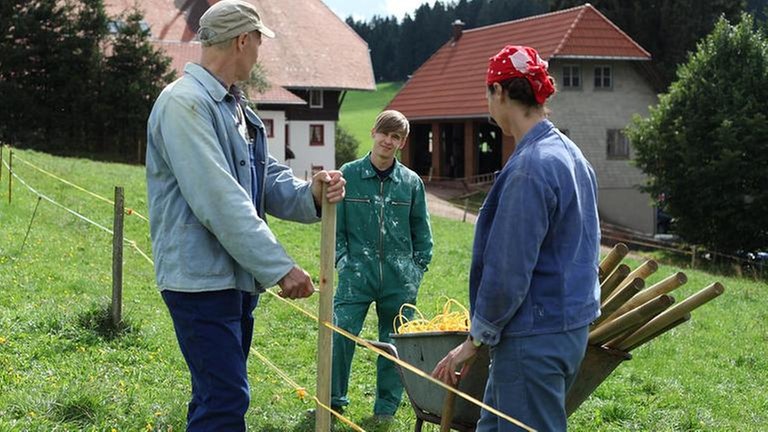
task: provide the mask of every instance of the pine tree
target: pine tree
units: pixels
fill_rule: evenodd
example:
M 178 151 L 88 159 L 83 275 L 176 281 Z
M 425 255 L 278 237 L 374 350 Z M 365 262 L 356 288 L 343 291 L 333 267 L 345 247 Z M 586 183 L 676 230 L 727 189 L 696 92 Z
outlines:
M 175 72 L 169 71 L 170 59 L 152 45 L 149 30 L 143 20 L 143 14 L 135 8 L 116 21 L 117 32 L 111 43 L 111 55 L 106 59 L 102 84 L 103 123 L 106 129 L 101 134 L 104 145 L 110 147 L 110 151 L 122 154 L 132 154 L 138 143 L 145 142 L 146 132 L 146 122 L 153 103 L 165 85 L 173 79 Z

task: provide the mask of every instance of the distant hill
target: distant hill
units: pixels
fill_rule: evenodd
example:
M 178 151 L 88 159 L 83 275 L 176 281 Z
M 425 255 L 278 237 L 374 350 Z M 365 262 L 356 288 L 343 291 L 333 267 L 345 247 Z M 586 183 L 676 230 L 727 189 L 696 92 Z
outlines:
M 339 124 L 350 132 L 360 143 L 358 150 L 358 155 L 363 156 L 370 150 L 371 142 L 370 131 L 377 115 L 384 108 L 400 89 L 404 83 L 402 82 L 385 82 L 377 84 L 377 89 L 375 92 L 353 91 L 347 92 L 340 111 L 340 117 Z

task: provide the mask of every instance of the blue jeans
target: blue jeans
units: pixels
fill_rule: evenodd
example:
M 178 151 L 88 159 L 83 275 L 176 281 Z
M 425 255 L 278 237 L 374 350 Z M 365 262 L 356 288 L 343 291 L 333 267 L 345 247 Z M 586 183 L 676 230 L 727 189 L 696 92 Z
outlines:
M 581 328 L 565 332 L 521 337 L 503 337 L 498 345 L 490 349 L 491 363 L 488 381 L 483 402 L 539 431 L 567 431 L 567 418 L 565 410 L 565 396 L 577 373 L 586 350 L 588 334 L 588 325 Z M 519 431 L 523 429 L 483 409 L 475 432 L 496 432 Z
M 238 290 L 231 290 L 191 293 L 164 290 L 161 294 L 169 310 L 174 326 L 178 342 L 191 374 L 192 396 L 188 405 L 187 431 L 246 431 L 244 417 L 250 401 L 246 364 L 253 333 L 253 318 L 252 313 L 258 302 L 258 297 Z

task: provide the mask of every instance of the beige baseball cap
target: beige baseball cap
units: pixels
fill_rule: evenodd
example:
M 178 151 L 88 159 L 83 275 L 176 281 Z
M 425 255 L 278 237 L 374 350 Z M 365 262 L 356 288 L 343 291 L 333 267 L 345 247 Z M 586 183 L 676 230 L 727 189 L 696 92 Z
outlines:
M 204 46 L 210 46 L 227 40 L 242 34 L 257 30 L 263 35 L 270 38 L 274 38 L 274 32 L 264 25 L 256 9 L 252 4 L 242 0 L 222 0 L 211 6 L 201 17 L 199 23 L 198 38 Z

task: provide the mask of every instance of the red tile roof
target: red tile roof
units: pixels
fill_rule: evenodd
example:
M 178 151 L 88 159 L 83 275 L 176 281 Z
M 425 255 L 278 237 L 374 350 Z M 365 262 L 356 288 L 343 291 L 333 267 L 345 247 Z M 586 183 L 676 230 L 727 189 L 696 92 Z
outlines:
M 165 51 L 167 55 L 171 57 L 172 61 L 171 66 L 177 73 L 177 78 L 183 74 L 184 67 L 186 63 L 200 57 L 201 48 L 201 44 L 195 41 L 189 42 L 154 40 L 153 43 L 156 47 Z M 249 92 L 249 99 L 255 103 L 270 104 L 307 105 L 306 101 L 280 86 L 273 84 L 270 88 L 263 93 Z
M 410 120 L 440 118 L 467 118 L 487 116 L 487 106 L 485 80 L 488 59 L 507 44 L 524 45 L 536 48 L 544 59 L 563 58 L 589 58 L 635 60 L 650 60 L 650 54 L 617 27 L 589 3 L 579 7 L 464 31 L 458 42 L 449 41 L 436 52 L 420 67 L 390 103 L 387 108 L 402 111 Z
M 171 68 L 176 71 L 177 78 L 182 76 L 185 64 L 191 61 L 196 61 L 200 58 L 201 48 L 201 44 L 198 42 L 186 42 L 157 40 L 153 40 L 153 45 L 157 48 L 162 49 L 171 59 Z
M 248 0 L 257 7 L 266 25 L 275 31 L 278 36 L 274 39 L 265 38 L 260 53 L 260 60 L 273 87 L 279 86 L 287 88 L 314 88 L 348 90 L 375 90 L 375 84 L 368 46 L 356 33 L 333 13 L 321 0 Z M 151 29 L 153 38 L 164 41 L 158 44 L 169 48 L 172 41 L 178 45 L 167 52 L 173 57 L 174 67 L 180 75 L 186 62 L 199 60 L 200 45 L 192 42 L 196 39 L 199 18 L 207 8 L 219 0 L 104 0 L 108 14 L 114 16 L 131 9 L 136 3 L 144 13 L 145 18 Z M 188 47 L 182 47 L 186 43 L 193 43 Z

